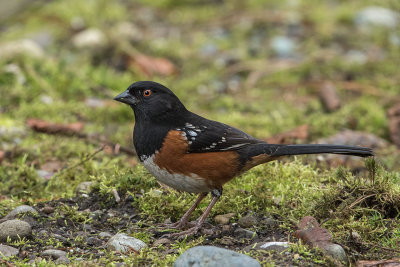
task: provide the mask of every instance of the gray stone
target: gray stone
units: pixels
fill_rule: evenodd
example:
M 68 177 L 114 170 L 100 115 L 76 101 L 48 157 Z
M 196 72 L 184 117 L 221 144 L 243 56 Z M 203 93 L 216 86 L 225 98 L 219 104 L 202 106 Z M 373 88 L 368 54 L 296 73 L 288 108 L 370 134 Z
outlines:
M 41 256 L 49 256 L 53 258 L 53 259 L 57 259 L 61 257 L 66 257 L 67 255 L 68 254 L 64 251 L 55 249 L 48 249 L 44 251 L 41 254 Z
M 331 256 L 333 258 L 341 262 L 347 262 L 347 256 L 344 250 L 340 245 L 336 244 L 329 244 L 321 248 L 325 255 Z
M 19 253 L 19 250 L 13 247 L 5 245 L 0 244 L 0 258 L 15 256 Z
M 258 237 L 257 233 L 246 229 L 241 228 L 237 228 L 234 232 L 234 235 L 239 238 L 255 239 L 259 238 Z
M 38 213 L 35 209 L 30 206 L 26 205 L 22 205 L 20 206 L 19 206 L 10 212 L 5 218 L 7 220 L 16 218 L 19 214 L 28 213 L 38 214 Z
M 27 222 L 19 220 L 8 220 L 0 224 L 0 241 L 7 241 L 8 236 L 11 240 L 17 240 L 20 238 L 28 237 L 32 235 L 32 230 L 31 226 Z
M 63 257 L 59 257 L 55 262 L 57 264 L 69 264 L 70 262 L 70 261 L 67 257 L 61 256 Z
M 249 228 L 254 226 L 257 225 L 257 218 L 252 215 L 246 215 L 248 216 L 241 217 L 238 222 L 239 226 L 245 228 Z
M 81 195 L 85 193 L 90 193 L 91 189 L 91 187 L 93 184 L 93 182 L 89 181 L 88 181 L 80 183 L 78 186 L 77 186 L 75 191 L 77 195 Z
M 139 28 L 134 24 L 128 21 L 122 21 L 116 25 L 114 29 L 114 33 L 118 39 L 124 39 L 134 41 L 139 41 L 143 39 L 143 35 Z
M 106 37 L 102 31 L 96 28 L 90 28 L 76 34 L 72 39 L 72 42 L 75 47 L 81 49 L 90 49 L 103 48 L 107 45 L 107 41 L 108 42 Z
M 259 248 L 265 250 L 275 250 L 279 252 L 280 252 L 288 248 L 289 247 L 289 243 L 287 242 L 265 242 L 260 244 Z
M 287 242 L 262 242 L 258 243 L 254 243 L 247 246 L 243 249 L 244 251 L 248 252 L 251 250 L 262 250 L 269 251 L 273 250 L 276 251 L 281 252 L 285 250 L 289 247 L 289 243 Z
M 238 253 L 234 251 L 226 249 L 210 246 L 197 246 L 187 250 L 182 254 L 178 257 L 174 264 L 174 267 L 184 267 L 189 266 L 193 267 L 222 266 L 239 267 L 243 266 L 250 267 L 260 267 L 261 265 L 254 259 L 246 255 Z
M 112 234 L 108 232 L 101 232 L 97 235 L 101 238 L 111 238 L 112 236 Z
M 285 36 L 276 36 L 271 39 L 270 44 L 271 48 L 275 54 L 276 54 L 281 57 L 288 57 L 293 56 L 296 45 L 294 41 L 290 38 Z
M 395 28 L 399 23 L 400 18 L 400 14 L 392 10 L 385 8 L 377 6 L 370 6 L 358 11 L 353 21 L 360 27 L 377 26 L 381 26 L 389 28 Z
M 144 247 L 146 247 L 146 244 L 142 241 L 138 239 L 125 235 L 127 234 L 120 233 L 115 235 L 107 242 L 107 249 L 111 251 L 115 251 L 124 253 L 132 251 L 138 252 L 139 251 Z
M 26 55 L 35 58 L 41 58 L 44 56 L 44 52 L 42 48 L 37 44 L 33 41 L 29 39 L 21 39 L 23 40 L 18 40 L 6 43 L 0 44 L 0 58 L 4 59 L 8 59 L 19 56 L 24 55 Z
M 230 220 L 235 214 L 236 213 L 230 213 L 226 214 L 218 215 L 214 217 L 214 221 L 219 224 L 224 225 L 228 224 Z

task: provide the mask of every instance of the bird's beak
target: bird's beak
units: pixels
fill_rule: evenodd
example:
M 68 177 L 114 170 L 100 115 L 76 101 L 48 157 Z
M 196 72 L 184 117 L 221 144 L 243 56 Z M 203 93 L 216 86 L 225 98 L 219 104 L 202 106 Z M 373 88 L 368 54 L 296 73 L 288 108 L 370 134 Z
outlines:
M 127 91 L 124 91 L 124 92 L 120 94 L 115 97 L 114 96 L 114 100 L 130 105 L 135 105 L 137 103 L 137 99 L 133 96 Z

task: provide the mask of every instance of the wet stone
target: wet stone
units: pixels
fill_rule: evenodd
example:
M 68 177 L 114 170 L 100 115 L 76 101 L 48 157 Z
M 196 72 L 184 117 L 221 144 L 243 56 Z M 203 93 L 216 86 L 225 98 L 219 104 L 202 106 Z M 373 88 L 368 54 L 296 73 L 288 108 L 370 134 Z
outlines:
M 16 218 L 18 215 L 27 213 L 38 214 L 38 213 L 35 209 L 30 206 L 26 205 L 21 205 L 10 212 L 5 218 L 5 219 L 9 219 L 8 220 Z
M 241 228 L 237 228 L 234 232 L 234 235 L 238 238 L 256 239 L 258 238 L 258 237 L 257 233 L 246 229 Z
M 142 241 L 138 239 L 134 238 L 122 233 L 113 236 L 107 243 L 107 249 L 111 251 L 115 251 L 125 253 L 129 253 L 130 251 L 134 252 L 138 252 L 139 251 L 144 247 L 146 247 L 146 244 Z
M 198 246 L 186 250 L 183 254 L 178 257 L 173 266 L 175 267 L 198 266 L 222 266 L 239 267 L 243 266 L 250 267 L 260 267 L 261 265 L 254 259 L 246 255 L 238 253 L 234 251 L 226 249 L 210 246 Z
M 32 233 L 32 229 L 30 225 L 27 222 L 19 220 L 9 220 L 0 224 L 0 241 L 7 241 L 8 236 L 11 240 L 18 240 L 19 238 L 30 237 Z
M 48 249 L 44 251 L 41 254 L 41 256 L 48 256 L 54 258 L 52 259 L 57 259 L 61 257 L 66 257 L 67 255 L 68 254 L 64 251 L 55 249 Z
M 15 256 L 18 255 L 19 251 L 19 250 L 13 247 L 6 245 L 4 245 L 0 244 L 0 258 L 7 257 Z
M 257 225 L 257 218 L 255 216 L 251 215 L 246 215 L 248 216 L 241 217 L 238 222 L 239 226 L 243 228 L 249 228 L 254 226 Z

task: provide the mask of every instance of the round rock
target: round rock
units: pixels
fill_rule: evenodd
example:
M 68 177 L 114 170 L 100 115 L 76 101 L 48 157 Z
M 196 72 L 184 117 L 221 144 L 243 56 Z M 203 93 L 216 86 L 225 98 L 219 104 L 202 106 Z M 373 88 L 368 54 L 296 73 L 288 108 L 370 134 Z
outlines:
M 205 266 L 203 267 L 212 266 L 222 266 L 239 267 L 243 266 L 250 267 L 261 267 L 260 263 L 254 259 L 246 255 L 242 254 L 226 249 L 210 246 L 197 246 L 187 250 L 181 255 L 177 259 L 174 264 L 174 267 L 184 267 L 189 266 L 196 267 Z
M 32 230 L 31 226 L 27 222 L 19 220 L 9 220 L 0 224 L 0 241 L 7 241 L 8 236 L 11 240 L 18 240 L 20 236 L 20 238 L 27 237 L 31 236 L 32 232 Z
M 230 220 L 235 214 L 236 213 L 227 213 L 229 214 L 224 214 L 215 216 L 214 221 L 219 224 L 224 225 L 228 224 Z
M 138 239 L 128 236 L 125 234 L 119 233 L 121 234 L 117 234 L 110 238 L 110 239 L 107 243 L 107 249 L 113 251 L 124 253 L 132 251 L 138 252 L 139 251 L 144 247 L 146 247 L 146 244 L 142 241 Z
M 330 256 L 336 260 L 337 260 L 341 262 L 347 262 L 347 256 L 344 250 L 340 245 L 336 244 L 328 244 L 322 248 L 323 252 L 327 255 Z
M 0 258 L 7 257 L 16 256 L 19 252 L 19 250 L 13 247 L 5 245 L 0 244 Z
M 244 228 L 249 228 L 254 226 L 257 225 L 257 218 L 251 215 L 246 215 L 248 216 L 241 217 L 238 222 L 239 226 L 243 227 Z
M 85 181 L 87 182 L 83 182 L 79 184 L 76 188 L 76 193 L 77 195 L 81 195 L 86 193 L 90 193 L 92 184 L 94 183 L 90 181 Z
M 5 218 L 5 219 L 10 220 L 8 219 L 13 219 L 19 215 L 20 214 L 29 213 L 38 214 L 38 213 L 35 209 L 30 206 L 26 205 L 23 205 L 19 206 L 10 212 Z
M 53 258 L 53 259 L 57 259 L 61 257 L 66 257 L 67 255 L 68 254 L 64 251 L 55 249 L 48 249 L 44 251 L 41 254 L 41 256 L 49 256 Z

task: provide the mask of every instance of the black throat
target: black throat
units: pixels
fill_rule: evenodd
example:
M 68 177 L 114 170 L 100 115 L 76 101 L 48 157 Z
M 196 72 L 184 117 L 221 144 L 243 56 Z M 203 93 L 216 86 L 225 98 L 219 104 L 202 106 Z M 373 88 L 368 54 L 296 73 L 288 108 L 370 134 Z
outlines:
M 133 142 L 140 161 L 143 161 L 147 158 L 152 156 L 156 151 L 160 151 L 164 140 L 167 135 L 169 131 L 183 126 L 187 122 L 188 116 L 190 119 L 190 112 L 185 109 L 177 111 L 164 113 L 156 117 L 152 116 L 147 116 L 143 111 L 138 109 L 134 109 L 135 115 L 135 123 L 133 135 Z

